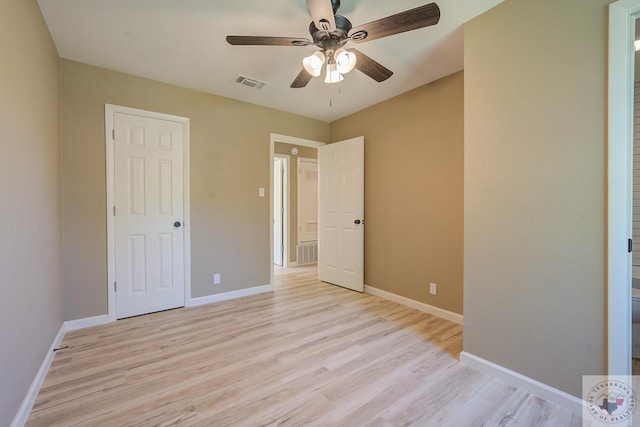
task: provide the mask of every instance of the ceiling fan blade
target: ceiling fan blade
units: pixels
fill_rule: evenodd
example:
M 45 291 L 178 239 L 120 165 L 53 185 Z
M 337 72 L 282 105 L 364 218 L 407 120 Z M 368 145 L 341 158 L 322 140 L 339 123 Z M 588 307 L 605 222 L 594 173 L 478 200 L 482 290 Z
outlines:
M 388 69 L 376 61 L 372 59 L 358 50 L 350 47 L 349 51 L 354 53 L 357 57 L 355 68 L 378 82 L 382 82 L 386 80 L 393 75 L 393 72 Z
M 307 0 L 307 6 L 317 29 L 325 31 L 332 32 L 336 30 L 335 20 L 333 6 L 331 0 Z
M 313 76 L 310 74 L 303 68 L 296 78 L 295 79 L 290 86 L 292 88 L 301 88 L 306 87 L 308 83 L 312 80 Z
M 349 32 L 349 35 L 355 43 L 373 40 L 384 37 L 425 27 L 437 24 L 440 18 L 440 9 L 436 3 L 431 3 L 416 8 L 380 19 L 354 28 Z
M 227 36 L 226 39 L 229 44 L 234 45 L 272 46 L 302 46 L 313 45 L 314 43 L 307 39 L 302 38 L 282 37 L 247 36 Z

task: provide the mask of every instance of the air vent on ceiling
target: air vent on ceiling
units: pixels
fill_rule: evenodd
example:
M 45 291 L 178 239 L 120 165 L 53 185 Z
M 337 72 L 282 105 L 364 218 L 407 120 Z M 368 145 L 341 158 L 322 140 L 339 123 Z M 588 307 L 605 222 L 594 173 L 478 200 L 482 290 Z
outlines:
M 235 78 L 235 82 L 255 89 L 260 89 L 268 83 L 249 77 L 241 75 L 237 75 Z

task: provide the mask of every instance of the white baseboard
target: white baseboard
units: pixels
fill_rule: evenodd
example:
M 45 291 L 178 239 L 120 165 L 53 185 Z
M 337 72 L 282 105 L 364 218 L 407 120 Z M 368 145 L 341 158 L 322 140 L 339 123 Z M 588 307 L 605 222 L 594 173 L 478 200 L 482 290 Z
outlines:
M 80 319 L 68 321 L 65 322 L 65 331 L 72 331 L 89 327 L 105 324 L 111 322 L 109 315 L 100 315 L 87 318 Z
M 55 355 L 54 349 L 58 347 L 62 341 L 65 333 L 65 324 L 63 323 L 52 343 L 37 373 L 24 398 L 21 405 L 10 426 L 11 427 L 23 427 L 26 422 L 36 400 L 38 394 L 47 374 Z
M 185 307 L 191 307 L 248 296 L 271 291 L 273 290 L 273 285 L 265 285 L 245 289 L 207 296 L 204 297 L 192 298 L 186 302 Z M 66 332 L 109 323 L 113 321 L 109 315 L 106 314 L 97 316 L 69 321 L 65 321 L 65 328 Z
M 365 285 L 365 292 L 374 295 L 405 305 L 426 313 L 451 321 L 459 324 L 463 324 L 463 315 L 446 310 L 424 303 L 401 296 L 373 287 Z
M 191 307 L 223 301 L 229 300 L 242 297 L 273 291 L 273 285 L 262 285 L 264 286 L 259 286 L 235 291 L 194 298 L 187 302 L 186 306 Z
M 583 400 L 574 396 L 516 372 L 464 351 L 460 353 L 460 362 L 465 365 L 492 376 L 564 408 L 577 415 L 582 416 L 583 404 Z

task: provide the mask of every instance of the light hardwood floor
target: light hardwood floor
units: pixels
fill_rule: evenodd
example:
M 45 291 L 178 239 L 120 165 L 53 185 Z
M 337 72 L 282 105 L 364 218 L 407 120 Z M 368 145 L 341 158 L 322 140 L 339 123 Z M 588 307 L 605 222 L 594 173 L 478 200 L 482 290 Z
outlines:
M 582 426 L 580 418 L 552 404 L 460 364 L 458 360 L 462 345 L 462 326 L 368 294 L 360 294 L 317 281 L 315 268 L 299 268 L 278 274 L 275 292 L 203 306 L 162 312 L 68 333 L 61 344 L 70 347 L 57 353 L 26 426 L 271 426 L 276 425 L 299 426 Z

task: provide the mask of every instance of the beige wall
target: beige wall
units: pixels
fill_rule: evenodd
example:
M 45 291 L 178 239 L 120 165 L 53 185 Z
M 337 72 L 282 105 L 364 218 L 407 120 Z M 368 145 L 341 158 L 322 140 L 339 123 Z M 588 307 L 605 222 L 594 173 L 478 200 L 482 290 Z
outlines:
M 328 140 L 329 124 L 278 111 L 82 64 L 63 59 L 61 63 L 63 200 L 64 212 L 64 244 L 65 320 L 107 314 L 104 104 L 108 103 L 187 117 L 191 119 L 191 255 L 192 297 L 198 297 L 270 283 L 269 249 L 269 193 L 263 198 L 258 197 L 258 187 L 269 188 L 270 132 L 317 140 Z M 213 273 L 221 273 L 222 284 L 213 286 Z
M 465 313 L 464 350 L 573 395 L 581 395 L 581 375 L 604 373 L 606 352 L 605 333 L 605 209 L 607 18 L 607 0 L 577 0 L 553 1 L 509 0 L 465 25 L 465 184 L 464 299 Z
M 298 158 L 306 158 L 317 159 L 318 153 L 316 148 L 276 142 L 274 145 L 274 153 L 289 155 L 289 204 L 290 208 L 289 215 L 289 221 L 290 225 L 288 234 L 289 262 L 297 262 L 297 250 L 296 248 L 298 239 L 297 206 L 297 179 L 298 175 L 297 166 L 297 162 Z M 295 147 L 298 151 L 298 155 L 291 155 L 291 149 Z
M 63 322 L 62 306 L 60 173 L 58 56 L 35 0 L 0 1 L 0 203 L 1 208 L 0 221 L 0 425 L 8 426 L 16 414 L 25 395 Z
M 463 73 L 459 72 L 332 123 L 331 138 L 333 142 L 361 135 L 365 136 L 365 284 L 457 313 L 462 313 L 463 197 Z M 437 282 L 438 296 L 429 295 L 429 282 Z

